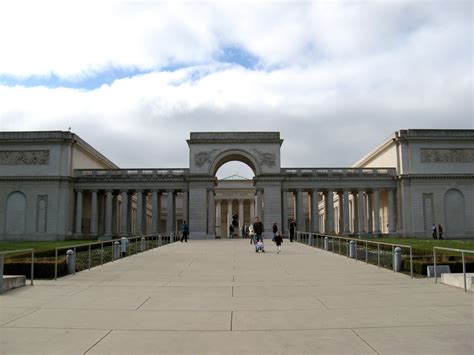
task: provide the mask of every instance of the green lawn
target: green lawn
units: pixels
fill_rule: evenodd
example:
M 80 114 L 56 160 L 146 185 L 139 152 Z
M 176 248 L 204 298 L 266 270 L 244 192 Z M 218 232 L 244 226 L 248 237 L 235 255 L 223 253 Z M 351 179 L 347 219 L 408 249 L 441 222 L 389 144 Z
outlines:
M 64 247 L 81 244 L 85 244 L 95 242 L 94 240 L 70 240 L 66 241 L 33 241 L 15 242 L 17 241 L 0 242 L 0 251 L 8 251 L 33 248 L 36 251 L 53 250 L 57 247 Z
M 438 240 L 428 239 L 406 238 L 383 237 L 379 238 L 360 238 L 363 239 L 369 239 L 367 240 L 382 242 L 395 244 L 408 245 L 412 246 L 415 249 L 422 251 L 427 251 L 432 252 L 434 246 L 440 247 L 460 249 L 469 250 L 474 250 L 474 240 L 469 241 L 459 240 Z

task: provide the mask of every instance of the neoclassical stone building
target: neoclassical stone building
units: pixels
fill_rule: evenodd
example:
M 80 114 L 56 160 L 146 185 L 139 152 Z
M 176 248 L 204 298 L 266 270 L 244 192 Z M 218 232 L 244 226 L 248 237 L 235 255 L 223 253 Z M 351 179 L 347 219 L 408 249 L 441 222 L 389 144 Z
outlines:
M 280 151 L 283 142 L 279 132 L 192 132 L 188 141 L 190 168 L 128 169 L 120 168 L 72 132 L 0 132 L 0 240 L 51 240 L 75 238 L 105 238 L 153 233 L 177 232 L 182 220 L 188 220 L 192 238 L 227 237 L 231 215 L 237 213 L 241 223 L 249 223 L 256 215 L 261 217 L 268 232 L 275 221 L 287 233 L 289 218 L 295 218 L 299 230 L 316 231 L 332 234 L 394 234 L 405 236 L 428 237 L 433 223 L 444 225 L 445 238 L 474 238 L 474 130 L 398 130 L 381 145 L 350 167 L 332 168 L 285 168 L 280 166 Z M 236 179 L 216 180 L 217 169 L 229 161 L 240 161 L 250 166 L 255 174 L 254 180 Z

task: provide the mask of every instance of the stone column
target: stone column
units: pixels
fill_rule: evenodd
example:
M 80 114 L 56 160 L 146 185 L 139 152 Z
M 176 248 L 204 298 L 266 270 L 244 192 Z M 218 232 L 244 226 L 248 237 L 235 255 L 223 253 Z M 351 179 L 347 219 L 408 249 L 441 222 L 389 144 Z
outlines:
M 373 194 L 373 208 L 374 214 L 373 212 L 374 218 L 373 216 L 374 222 L 374 228 L 373 233 L 375 234 L 379 234 L 381 233 L 380 226 L 380 212 L 379 191 L 378 189 L 374 189 Z
M 126 235 L 132 236 L 134 232 L 133 223 L 133 192 L 128 191 L 127 198 L 127 224 Z
M 395 233 L 396 231 L 395 218 L 395 214 L 394 193 L 394 189 L 390 189 L 387 191 L 388 195 L 388 215 L 389 233 Z
M 328 190 L 325 196 L 326 197 L 327 197 L 325 204 L 326 212 L 326 228 L 325 233 L 332 234 L 336 233 L 335 232 L 334 227 L 334 195 L 332 190 Z
M 105 231 L 104 236 L 108 237 L 112 237 L 112 211 L 113 213 L 112 201 L 113 199 L 112 190 L 107 190 L 106 193 L 105 217 Z
M 343 195 L 343 232 L 344 234 L 348 234 L 350 233 L 349 220 L 349 192 L 348 190 L 344 190 Z
M 253 223 L 255 218 L 255 199 L 251 199 L 250 202 L 250 223 Z
M 128 210 L 128 191 L 126 190 L 121 190 L 121 197 L 122 201 L 121 206 L 121 220 L 120 235 L 123 236 L 127 236 L 128 234 L 128 225 L 127 227 L 128 222 L 128 218 L 127 214 Z
M 75 230 L 75 234 L 77 235 L 81 235 L 82 233 L 82 221 L 83 203 L 83 199 L 82 190 L 76 190 L 76 211 Z
M 284 235 L 285 235 L 289 234 L 288 227 L 288 191 L 289 190 L 286 189 L 282 190 L 282 224 L 281 229 Z
M 208 193 L 208 236 L 212 238 L 213 237 L 215 237 L 215 201 L 214 190 L 209 188 Z
M 257 192 L 256 211 L 256 213 L 262 223 L 263 223 L 263 208 L 262 204 L 263 200 L 263 191 L 260 189 L 258 189 Z
M 340 235 L 344 233 L 344 220 L 343 201 L 343 192 L 339 191 L 337 192 L 338 198 L 338 209 L 339 213 L 338 220 L 338 234 L 340 234 Z
M 153 190 L 152 193 L 152 234 L 157 234 L 159 233 L 160 213 L 160 206 L 159 191 L 157 190 Z
M 90 229 L 90 236 L 95 238 L 98 234 L 98 203 L 97 190 L 92 190 L 91 193 L 91 208 Z
M 222 201 L 221 199 L 217 199 L 216 202 L 216 235 L 221 237 L 223 236 L 222 225 L 221 214 L 222 216 Z
M 119 218 L 118 217 L 118 196 L 116 193 L 112 193 L 112 235 L 118 235 L 118 228 L 119 230 L 118 222 Z
M 136 218 L 135 234 L 138 235 L 142 235 L 143 233 L 142 227 L 143 225 L 142 221 L 143 215 L 143 191 L 138 189 L 136 193 L 137 197 L 137 201 Z
M 227 223 L 226 227 L 227 235 L 230 239 L 231 237 L 229 229 L 230 224 L 231 226 L 232 220 L 232 202 L 234 202 L 230 199 L 228 200 L 227 201 Z
M 365 230 L 364 225 L 365 227 L 364 218 L 364 194 L 363 190 L 358 190 L 357 201 L 357 206 L 358 224 L 358 228 L 357 232 L 360 234 L 365 232 Z
M 167 193 L 167 212 L 166 229 L 166 233 L 170 234 L 175 232 L 175 218 L 174 213 L 175 215 L 174 196 L 174 190 L 168 190 Z
M 242 232 L 241 234 L 242 228 L 242 227 L 244 224 L 244 204 L 243 206 L 244 200 L 242 199 L 240 199 L 238 200 L 239 204 L 239 228 L 238 235 L 242 237 Z
M 304 212 L 303 205 L 303 190 L 301 189 L 297 189 L 296 192 L 296 219 L 297 231 L 301 232 L 304 231 Z
M 365 209 L 366 213 L 367 227 L 367 232 L 369 233 L 373 233 L 374 228 L 373 227 L 374 221 L 372 216 L 373 216 L 372 212 L 373 208 L 373 203 L 372 196 L 373 198 L 373 193 L 367 190 L 366 195 L 367 205 Z
M 311 232 L 314 233 L 318 233 L 320 232 L 319 219 L 319 191 L 315 189 L 311 191 L 310 199 L 311 201 Z
M 182 208 L 183 214 L 183 221 L 187 221 L 187 223 L 189 223 L 188 216 L 188 201 L 189 193 L 187 190 L 183 190 L 182 196 L 183 210 Z

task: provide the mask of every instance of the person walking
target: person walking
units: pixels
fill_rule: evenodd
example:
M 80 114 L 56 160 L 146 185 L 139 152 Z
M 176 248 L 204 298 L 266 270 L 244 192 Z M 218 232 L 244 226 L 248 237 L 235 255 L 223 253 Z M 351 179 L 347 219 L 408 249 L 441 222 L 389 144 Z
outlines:
M 189 230 L 189 228 L 186 222 L 187 221 L 183 221 L 181 229 L 182 234 L 181 241 L 182 242 L 187 242 L 188 238 Z
M 253 244 L 254 242 L 254 236 L 255 236 L 253 228 L 253 224 L 250 224 L 248 228 L 250 241 L 250 244 Z
M 128 245 L 129 241 L 126 237 L 122 237 L 121 240 L 121 256 L 124 257 L 126 256 L 127 250 Z
M 442 239 L 443 231 L 443 226 L 442 228 L 441 224 L 438 224 L 438 239 L 442 240 L 443 238 Z
M 296 223 L 293 218 L 292 220 L 291 218 L 289 226 L 290 234 L 290 242 L 293 242 L 296 225 Z
M 275 241 L 275 237 L 277 232 L 278 232 L 278 227 L 276 222 L 275 222 L 272 227 L 273 236 L 272 241 Z
M 432 227 L 432 237 L 433 239 L 437 239 L 437 229 L 436 224 L 433 224 Z
M 253 230 L 255 235 L 255 239 L 254 242 L 258 242 L 259 240 L 263 241 L 263 235 L 264 229 L 263 224 L 260 220 L 258 216 L 256 218 L 255 216 L 255 221 L 253 224 Z
M 281 244 L 283 243 L 283 239 L 281 235 L 280 231 L 277 230 L 276 234 L 275 232 L 275 241 L 277 249 L 277 253 L 278 255 L 281 251 Z

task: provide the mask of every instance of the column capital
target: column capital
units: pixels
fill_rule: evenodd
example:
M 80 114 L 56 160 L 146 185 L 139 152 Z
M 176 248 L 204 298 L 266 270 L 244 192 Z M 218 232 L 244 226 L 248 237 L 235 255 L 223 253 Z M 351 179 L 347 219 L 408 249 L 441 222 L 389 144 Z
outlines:
M 91 193 L 95 193 L 93 192 L 97 193 L 98 191 L 98 189 L 91 189 L 89 190 Z
M 82 188 L 77 188 L 76 187 L 75 192 L 81 192 L 82 194 L 83 190 Z
M 113 189 L 107 189 L 106 188 L 105 193 L 113 193 Z

